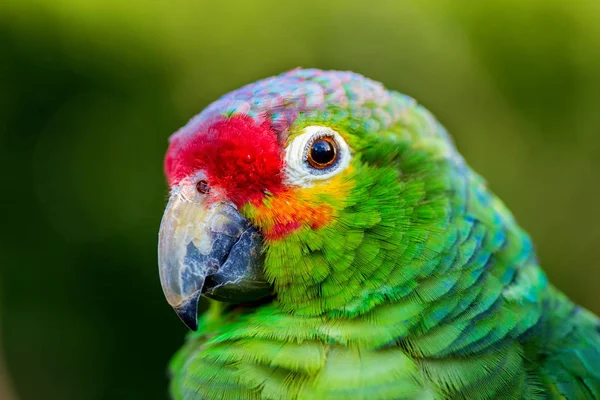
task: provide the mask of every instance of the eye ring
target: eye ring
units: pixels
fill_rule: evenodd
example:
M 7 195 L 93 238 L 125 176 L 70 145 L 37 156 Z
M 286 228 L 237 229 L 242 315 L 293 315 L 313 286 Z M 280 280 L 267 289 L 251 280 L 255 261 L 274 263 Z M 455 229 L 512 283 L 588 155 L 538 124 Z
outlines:
M 321 137 L 315 137 L 309 144 L 306 157 L 308 162 L 313 168 L 321 170 L 333 165 L 337 161 L 338 155 L 338 146 L 334 138 L 330 136 L 323 136 Z
M 310 125 L 303 128 L 299 134 L 293 136 L 285 148 L 284 160 L 285 164 L 285 180 L 288 185 L 310 187 L 321 181 L 329 179 L 343 171 L 350 165 L 351 157 L 351 151 L 344 138 L 335 130 L 327 126 Z M 317 152 L 313 153 L 311 150 L 317 142 L 324 152 L 319 153 L 321 157 L 316 157 Z

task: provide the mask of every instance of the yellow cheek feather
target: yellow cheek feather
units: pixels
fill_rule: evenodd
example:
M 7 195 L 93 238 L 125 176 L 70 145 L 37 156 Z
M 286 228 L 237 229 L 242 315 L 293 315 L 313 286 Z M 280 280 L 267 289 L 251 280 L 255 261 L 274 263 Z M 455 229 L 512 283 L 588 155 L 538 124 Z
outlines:
M 253 221 L 254 225 L 261 230 L 266 241 L 281 239 L 289 234 L 302 228 L 318 229 L 324 227 L 334 219 L 341 208 L 352 186 L 352 181 L 348 178 L 353 169 L 350 165 L 345 171 L 326 181 L 321 182 L 311 187 L 287 187 L 282 191 L 264 198 L 256 204 L 247 203 L 242 209 L 243 213 Z

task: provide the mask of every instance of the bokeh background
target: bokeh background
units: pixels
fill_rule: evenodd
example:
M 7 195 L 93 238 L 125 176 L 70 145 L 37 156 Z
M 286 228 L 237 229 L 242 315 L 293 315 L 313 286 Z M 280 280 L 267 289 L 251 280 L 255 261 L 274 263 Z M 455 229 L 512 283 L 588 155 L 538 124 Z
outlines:
M 414 97 L 435 113 L 455 137 L 459 148 L 474 168 L 483 174 L 535 240 L 543 264 L 553 282 L 584 306 L 600 313 L 600 184 L 600 3 L 596 1 L 520 0 L 463 1 L 451 0 L 389 1 L 313 0 L 293 1 L 29 0 L 1 1 L 0 5 L 0 174 L 2 178 L 0 246 L 0 312 L 3 355 L 0 370 L 0 397 L 33 400 L 165 399 L 166 391 L 165 365 L 186 331 L 162 297 L 156 265 L 157 232 L 166 196 L 161 163 L 169 135 L 218 96 L 243 84 L 299 66 L 355 70 Z

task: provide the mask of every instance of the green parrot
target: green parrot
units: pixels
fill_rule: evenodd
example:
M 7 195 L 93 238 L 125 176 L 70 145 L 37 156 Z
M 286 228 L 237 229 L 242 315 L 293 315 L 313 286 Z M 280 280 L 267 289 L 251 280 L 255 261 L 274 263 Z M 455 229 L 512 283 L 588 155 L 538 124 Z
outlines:
M 600 399 L 600 321 L 594 314 L 576 305 L 547 281 L 529 237 L 519 226 L 505 205 L 488 189 L 484 180 L 465 163 L 444 127 L 412 98 L 384 88 L 381 84 L 351 72 L 298 69 L 253 83 L 219 98 L 172 136 L 164 163 L 171 194 L 161 224 L 158 253 L 161 282 L 167 301 L 192 332 L 169 365 L 173 399 Z M 209 298 L 208 310 L 198 317 L 200 296 Z

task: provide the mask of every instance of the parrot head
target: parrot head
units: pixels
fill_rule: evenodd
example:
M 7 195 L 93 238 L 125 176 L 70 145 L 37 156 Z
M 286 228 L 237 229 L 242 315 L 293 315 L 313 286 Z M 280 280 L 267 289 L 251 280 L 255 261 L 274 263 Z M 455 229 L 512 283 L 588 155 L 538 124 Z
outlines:
M 450 142 L 434 119 L 411 120 L 404 118 L 408 109 L 417 106 L 411 98 L 384 89 L 380 84 L 354 73 L 298 69 L 252 84 L 230 93 L 213 103 L 172 136 L 165 160 L 165 171 L 170 189 L 170 197 L 162 220 L 159 237 L 159 268 L 162 286 L 168 302 L 190 329 L 196 330 L 199 296 L 232 303 L 246 303 L 270 296 L 287 312 L 309 316 L 361 314 L 390 298 L 399 297 L 414 289 L 419 268 L 410 268 L 411 263 L 422 263 L 434 256 L 435 246 L 423 246 L 442 230 L 449 206 L 447 176 L 442 163 L 426 162 L 429 158 L 459 161 Z M 423 133 L 415 138 L 414 129 L 395 129 L 403 125 L 418 125 Z

